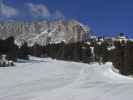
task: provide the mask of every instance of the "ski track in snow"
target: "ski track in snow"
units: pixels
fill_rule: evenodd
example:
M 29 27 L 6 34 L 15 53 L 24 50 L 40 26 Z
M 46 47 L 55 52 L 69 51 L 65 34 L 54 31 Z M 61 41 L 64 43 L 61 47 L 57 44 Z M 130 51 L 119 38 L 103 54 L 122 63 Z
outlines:
M 104 65 L 98 65 L 97 63 L 88 65 L 88 64 L 79 63 L 73 62 L 67 62 L 63 61 L 53 60 L 49 58 L 39 58 L 31 57 L 32 60 L 28 61 L 21 61 L 15 65 L 17 66 L 15 67 L 8 67 L 0 68 L 0 100 L 132 100 L 133 96 L 133 79 L 131 78 L 126 77 L 112 71 L 112 67 L 111 63 L 108 63 Z

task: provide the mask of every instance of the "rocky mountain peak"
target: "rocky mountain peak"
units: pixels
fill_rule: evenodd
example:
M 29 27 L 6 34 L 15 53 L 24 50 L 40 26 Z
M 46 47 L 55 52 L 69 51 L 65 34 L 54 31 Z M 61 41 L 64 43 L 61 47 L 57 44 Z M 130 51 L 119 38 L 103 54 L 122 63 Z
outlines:
M 51 21 L 43 20 L 45 21 L 41 21 L 25 22 L 20 22 L 16 21 L 8 22 L 0 22 L 0 37 L 2 38 L 6 38 L 10 36 L 14 36 L 17 44 L 19 45 L 23 42 L 21 41 L 25 41 L 29 44 L 27 45 L 32 45 L 36 43 L 40 44 L 41 45 L 45 45 L 51 43 L 57 43 L 63 41 L 66 43 L 68 43 L 82 41 L 86 40 L 91 33 L 91 29 L 88 27 L 75 20 L 69 20 L 67 21 L 63 20 L 59 20 Z

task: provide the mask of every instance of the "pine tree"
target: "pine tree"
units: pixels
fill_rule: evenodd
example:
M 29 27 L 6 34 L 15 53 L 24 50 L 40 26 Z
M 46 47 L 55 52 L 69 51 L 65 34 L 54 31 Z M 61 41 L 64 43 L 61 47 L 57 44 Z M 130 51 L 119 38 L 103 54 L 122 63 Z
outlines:
M 6 55 L 7 53 L 7 59 L 15 61 L 17 61 L 17 58 L 18 48 L 19 47 L 14 44 L 14 40 L 15 42 L 14 37 L 9 37 L 9 38 L 5 40 L 5 44 L 8 45 L 7 50 L 8 48 Z
M 28 54 L 29 56 L 29 48 L 26 42 L 24 42 L 24 44 L 19 48 L 18 57 L 18 58 L 23 59 L 29 60 L 27 59 L 29 59 Z

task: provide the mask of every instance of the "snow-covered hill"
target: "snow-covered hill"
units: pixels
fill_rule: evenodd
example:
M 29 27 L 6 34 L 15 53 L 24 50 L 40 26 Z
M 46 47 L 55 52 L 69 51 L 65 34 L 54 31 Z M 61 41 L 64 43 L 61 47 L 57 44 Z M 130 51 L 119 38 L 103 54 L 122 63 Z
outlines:
M 10 36 L 14 36 L 16 40 L 16 44 L 20 45 L 25 41 L 29 44 L 27 45 L 32 45 L 36 43 L 40 44 L 41 45 L 45 45 L 49 43 L 55 43 L 64 41 L 64 42 L 68 43 L 82 41 L 87 39 L 90 35 L 92 31 L 90 28 L 91 27 L 86 26 L 75 20 L 67 20 L 69 21 L 61 20 L 51 21 L 43 20 L 45 21 L 41 21 L 25 22 L 19 22 L 15 21 L 11 22 L 0 22 L 0 38 L 4 39 Z
M 133 79 L 122 76 L 112 71 L 112 67 L 111 63 L 108 63 L 104 65 L 99 66 L 98 64 L 89 64 L 91 65 L 81 63 L 69 62 L 54 60 L 53 60 L 49 58 L 37 58 L 31 57 L 31 61 L 19 61 L 16 65 L 16 67 L 14 67 L 0 68 L 0 100 L 132 100 L 133 96 L 132 94 L 133 92 Z

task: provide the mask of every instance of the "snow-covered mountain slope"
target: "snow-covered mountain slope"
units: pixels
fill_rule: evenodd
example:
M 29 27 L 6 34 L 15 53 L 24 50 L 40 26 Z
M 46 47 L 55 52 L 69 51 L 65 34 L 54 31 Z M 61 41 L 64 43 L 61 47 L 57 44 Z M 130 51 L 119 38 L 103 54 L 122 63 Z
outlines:
M 108 63 L 104 65 L 99 66 L 98 64 L 89 64 L 91 65 L 86 64 L 71 62 L 69 62 L 53 60 L 49 58 L 45 59 L 41 58 L 34 58 L 32 57 L 30 61 L 18 61 L 20 62 L 16 64 L 16 67 L 14 67 L 0 68 L 0 100 L 132 100 L 133 96 L 132 94 L 133 92 L 133 79 L 128 77 L 122 76 L 112 71 L 112 67 L 111 63 Z
M 43 45 L 46 45 L 48 43 L 55 43 L 63 41 L 67 43 L 81 41 L 86 40 L 90 35 L 92 31 L 90 28 L 91 27 L 88 27 L 75 20 L 70 20 L 66 21 L 62 20 L 50 21 L 43 20 L 45 21 L 28 22 L 0 22 L 0 38 L 2 38 L 4 39 L 10 36 L 14 36 L 16 40 L 15 44 L 16 42 L 19 46 L 24 41 L 28 42 L 28 45 L 34 45 L 32 44 L 36 43 Z

